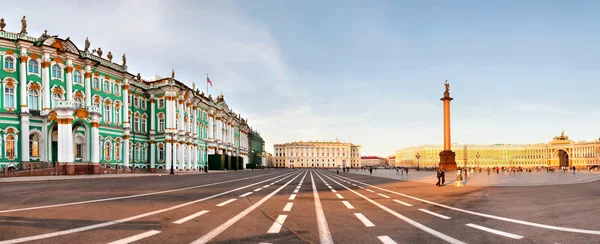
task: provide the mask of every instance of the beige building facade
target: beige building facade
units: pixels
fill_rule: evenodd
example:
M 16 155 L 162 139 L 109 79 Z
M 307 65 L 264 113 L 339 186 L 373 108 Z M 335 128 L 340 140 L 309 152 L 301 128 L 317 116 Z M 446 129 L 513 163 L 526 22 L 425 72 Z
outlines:
M 527 144 L 497 144 L 485 145 L 463 144 L 452 144 L 452 150 L 456 152 L 456 162 L 458 167 L 478 167 L 482 168 L 491 167 L 521 167 L 525 168 L 544 167 L 574 167 L 581 168 L 594 167 L 599 164 L 600 152 L 600 141 L 596 140 L 592 141 L 582 141 L 576 142 L 571 140 L 562 132 L 560 136 L 556 136 L 549 143 Z M 424 145 L 401 149 L 396 151 L 396 166 L 409 167 L 434 168 L 438 166 L 440 158 L 439 154 L 443 149 L 442 145 Z M 420 156 L 417 160 L 417 152 Z
M 301 141 L 274 145 L 274 167 L 297 168 L 311 168 L 315 167 L 320 168 L 360 167 L 360 146 L 351 143 L 336 141 L 311 141 L 305 142 Z

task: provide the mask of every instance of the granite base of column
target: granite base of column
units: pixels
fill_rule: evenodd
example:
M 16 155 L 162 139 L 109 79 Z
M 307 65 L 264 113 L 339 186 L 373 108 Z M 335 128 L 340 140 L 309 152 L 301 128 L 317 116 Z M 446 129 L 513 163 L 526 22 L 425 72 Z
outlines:
M 152 173 L 156 173 L 157 171 L 157 169 L 155 168 L 150 168 L 150 171 L 148 172 Z
M 96 164 L 93 164 L 92 167 L 92 174 L 96 175 L 100 173 L 100 166 L 97 162 Z
M 456 171 L 457 169 L 457 165 L 455 159 L 456 155 L 454 151 L 448 150 L 444 150 L 439 153 L 440 158 L 440 163 L 439 165 L 440 169 L 444 169 L 446 171 Z
M 75 165 L 72 163 L 66 163 L 66 174 L 69 175 L 75 175 Z

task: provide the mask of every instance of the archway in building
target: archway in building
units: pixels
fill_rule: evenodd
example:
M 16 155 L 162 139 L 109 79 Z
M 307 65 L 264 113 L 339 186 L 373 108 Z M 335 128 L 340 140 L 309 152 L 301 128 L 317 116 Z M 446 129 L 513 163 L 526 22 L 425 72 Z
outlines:
M 50 143 L 47 144 L 48 150 L 47 149 L 48 154 L 47 157 L 49 162 L 53 162 L 54 163 L 58 161 L 58 128 L 56 123 L 53 123 L 50 127 L 47 138 L 50 138 Z
M 74 123 L 72 127 L 73 145 L 73 158 L 75 162 L 89 162 L 91 157 L 90 152 L 90 143 L 87 143 L 90 141 L 91 135 L 89 132 L 88 126 L 83 122 L 79 121 Z
M 562 167 L 569 167 L 569 157 L 568 153 L 564 150 L 559 150 L 558 149 L 557 154 L 559 161 L 559 166 Z

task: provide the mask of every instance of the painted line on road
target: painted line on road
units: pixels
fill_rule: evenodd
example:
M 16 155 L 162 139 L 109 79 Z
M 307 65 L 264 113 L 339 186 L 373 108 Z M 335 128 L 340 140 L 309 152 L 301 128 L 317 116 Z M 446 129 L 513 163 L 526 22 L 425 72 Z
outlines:
M 356 186 L 362 189 L 366 189 L 365 188 L 361 186 Z
M 367 227 L 373 227 L 376 225 L 374 224 L 362 214 L 360 213 L 354 213 L 355 216 Z
M 467 226 L 484 231 L 495 234 L 503 236 L 514 239 L 521 239 L 524 237 L 519 235 L 497 230 L 482 226 L 470 223 L 465 225 Z
M 292 202 L 288 202 L 285 206 L 282 211 L 287 212 L 291 211 L 292 208 L 294 203 Z
M 126 244 L 134 242 L 151 236 L 152 236 L 162 232 L 157 230 L 156 230 L 153 230 L 129 237 L 119 240 L 109 243 L 110 244 Z
M 299 189 L 296 189 L 292 192 L 294 193 L 298 193 L 299 191 Z
M 368 201 L 378 207 L 400 219 L 411 225 L 420 229 L 426 232 L 447 242 L 454 244 L 466 244 L 459 240 L 444 234 L 424 225 L 417 222 L 388 208 L 381 204 L 369 198 L 338 182 L 333 179 L 326 174 L 323 175 L 344 188 L 362 198 Z
M 248 192 L 239 196 L 240 197 L 245 197 L 249 195 L 253 194 L 253 192 Z
M 334 193 L 336 193 L 338 192 L 334 189 L 332 189 L 330 190 Z
M 316 187 L 314 178 L 313 178 L 312 169 L 310 173 L 311 176 L 312 186 L 315 205 L 315 209 L 317 220 L 317 225 L 319 234 L 320 244 L 333 244 L 333 240 L 329 229 L 323 209 L 321 203 L 318 192 Z
M 488 214 L 457 208 L 423 199 L 415 197 L 405 194 L 393 191 L 359 181 L 353 179 L 347 178 L 355 182 L 391 193 L 415 200 L 425 203 L 452 210 L 479 216 L 498 220 L 530 226 L 547 229 L 575 233 L 589 234 L 596 235 L 600 235 L 600 231 L 596 230 L 591 230 L 581 229 L 566 227 L 555 226 L 537 223 L 514 219 Z M 335 174 L 331 176 L 336 177 Z
M 299 173 L 293 178 L 289 181 L 272 192 L 260 200 L 236 215 L 217 227 L 191 243 L 194 244 L 203 244 L 208 242 L 220 234 L 240 220 L 253 211 L 269 199 L 280 191 L 303 173 Z
M 161 194 L 182 191 L 193 189 L 200 188 L 222 184 L 245 180 L 268 175 L 269 174 L 264 174 L 266 175 L 261 175 L 232 180 L 225 181 L 196 186 L 182 188 L 162 191 L 147 193 L 132 195 L 117 197 L 108 198 L 92 200 L 74 202 L 50 205 L 41 206 L 16 209 L 0 210 L 0 213 L 18 212 L 19 211 L 35 210 L 49 208 L 59 207 L 92 203 L 100 202 L 117 200 L 133 198 Z M 272 178 L 268 180 L 272 180 Z
M 389 199 L 390 197 L 386 195 L 380 193 L 376 193 L 379 195 L 385 198 Z
M 419 211 L 421 211 L 437 217 L 444 219 L 451 219 L 451 217 L 450 217 L 436 213 L 425 209 L 419 209 Z
M 86 231 L 128 222 L 142 218 L 150 216 L 177 209 L 200 202 L 215 198 L 224 195 L 247 188 L 281 177 L 285 176 L 283 179 L 290 177 L 294 172 L 289 172 L 273 178 L 254 183 L 210 196 L 196 200 L 173 206 L 168 208 L 161 209 L 150 212 L 145 213 L 122 219 L 86 226 L 71 229 L 25 237 L 10 240 L 0 241 L 0 244 L 7 244 L 27 242 L 65 235 L 70 234 Z
M 344 199 L 344 197 L 338 193 L 339 194 L 334 194 L 340 199 Z
M 410 204 L 396 199 L 393 200 L 396 202 L 402 204 L 406 206 L 414 206 Z
M 370 193 L 375 193 L 375 192 L 369 189 L 364 189 L 367 191 L 372 192 Z
M 172 223 L 177 224 L 182 224 L 188 221 L 197 217 L 205 214 L 209 212 L 208 210 L 203 210 L 201 211 L 196 213 L 189 216 L 183 218 Z
M 271 185 L 266 185 L 264 186 L 263 187 L 263 188 L 267 188 Z
M 269 229 L 267 232 L 268 233 L 279 233 L 283 225 L 283 224 L 287 217 L 287 215 L 279 215 L 278 217 L 273 224 Z
M 254 192 L 258 192 L 258 191 L 262 190 L 262 188 L 258 188 L 254 190 Z
M 345 206 L 349 209 L 354 209 L 354 207 L 347 201 L 342 201 Z
M 388 236 L 386 235 L 384 236 L 378 236 L 377 238 L 384 244 L 397 244 L 397 242 L 396 242 Z
M 291 194 L 288 200 L 294 200 L 296 196 L 296 194 Z
M 237 200 L 235 197 L 234 199 L 230 199 L 221 203 L 220 203 L 215 206 L 220 207 L 221 207 L 226 205 L 232 202 Z

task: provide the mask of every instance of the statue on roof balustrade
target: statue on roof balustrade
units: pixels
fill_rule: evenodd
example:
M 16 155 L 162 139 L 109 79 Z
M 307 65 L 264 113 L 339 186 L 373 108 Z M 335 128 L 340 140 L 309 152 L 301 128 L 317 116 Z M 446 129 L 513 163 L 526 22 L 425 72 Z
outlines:
M 23 34 L 27 34 L 27 30 L 26 32 L 27 25 L 26 16 L 23 16 L 23 17 L 21 21 L 22 25 L 21 28 L 21 32 L 19 33 Z
M 84 52 L 88 52 L 89 50 L 90 44 L 90 42 L 87 36 L 85 40 L 85 45 Z

